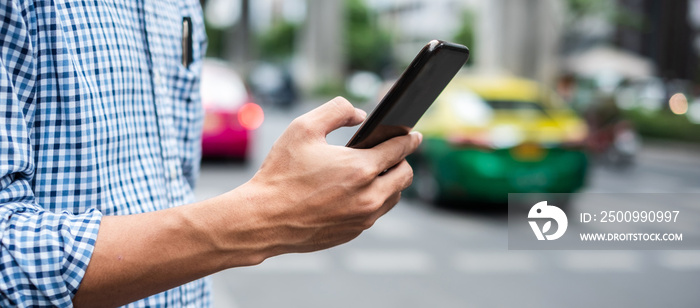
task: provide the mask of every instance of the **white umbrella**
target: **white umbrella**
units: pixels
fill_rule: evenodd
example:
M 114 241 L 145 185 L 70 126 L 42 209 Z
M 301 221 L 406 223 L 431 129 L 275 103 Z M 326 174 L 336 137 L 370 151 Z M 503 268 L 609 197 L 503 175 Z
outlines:
M 615 74 L 632 79 L 638 79 L 652 77 L 654 74 L 654 64 L 648 59 L 625 51 L 610 47 L 604 46 L 600 46 L 588 50 L 568 57 L 564 61 L 564 66 L 570 71 L 576 74 L 589 77 L 596 77 L 602 74 Z

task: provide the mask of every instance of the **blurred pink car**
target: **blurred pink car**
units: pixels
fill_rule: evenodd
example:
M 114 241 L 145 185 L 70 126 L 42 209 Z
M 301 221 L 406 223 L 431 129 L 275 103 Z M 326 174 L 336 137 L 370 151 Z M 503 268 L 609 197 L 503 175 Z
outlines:
M 218 157 L 235 158 L 244 160 L 247 158 L 251 132 L 259 127 L 265 118 L 262 108 L 254 103 L 247 89 L 239 75 L 227 64 L 223 61 L 207 59 L 203 64 L 201 84 L 201 94 L 205 112 L 202 140 L 202 153 L 204 157 Z

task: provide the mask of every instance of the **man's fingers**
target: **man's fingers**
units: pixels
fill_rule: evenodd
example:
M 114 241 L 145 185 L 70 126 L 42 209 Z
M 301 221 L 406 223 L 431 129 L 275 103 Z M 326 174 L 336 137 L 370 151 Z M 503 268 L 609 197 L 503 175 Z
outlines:
M 401 191 L 405 189 L 411 184 L 413 177 L 413 171 L 411 167 L 405 159 L 397 164 L 388 172 L 383 175 L 376 178 L 375 183 L 378 189 L 388 192 L 397 192 Z
M 378 177 L 375 183 L 377 189 L 385 194 L 388 192 L 391 193 L 384 202 L 381 207 L 376 210 L 373 214 L 368 217 L 366 227 L 369 228 L 375 221 L 388 212 L 399 202 L 402 190 L 406 189 L 411 184 L 413 175 L 412 169 L 405 159 L 398 164 L 392 170 L 392 171 L 385 174 L 384 176 Z
M 401 196 L 401 192 L 397 192 L 393 194 L 392 194 L 377 212 L 372 216 L 370 218 L 371 223 L 374 224 L 377 220 L 383 216 L 396 206 L 396 205 L 400 200 Z
M 422 134 L 414 131 L 408 134 L 408 135 L 396 137 L 382 143 L 368 150 L 373 158 L 373 162 L 379 169 L 379 173 L 396 165 L 400 162 L 407 156 L 416 150 L 422 141 Z
M 341 127 L 359 125 L 365 118 L 367 114 L 363 111 L 353 107 L 351 103 L 342 97 L 336 97 L 330 101 L 299 117 L 297 120 L 301 121 L 309 129 L 316 131 L 324 136 Z

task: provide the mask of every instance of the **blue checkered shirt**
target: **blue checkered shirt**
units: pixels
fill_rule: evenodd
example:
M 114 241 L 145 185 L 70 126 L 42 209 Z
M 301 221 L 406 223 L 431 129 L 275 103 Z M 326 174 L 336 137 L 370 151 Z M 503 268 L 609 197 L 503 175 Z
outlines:
M 193 187 L 199 166 L 202 111 L 199 96 L 198 76 L 205 44 L 202 15 L 199 0 L 1 0 L 0 8 L 0 307 L 69 307 L 90 261 L 102 215 L 123 215 L 154 211 L 193 202 Z M 209 282 L 205 278 L 131 304 L 130 307 L 209 307 Z M 190 16 L 193 24 L 193 62 L 188 68 L 182 65 L 182 18 Z

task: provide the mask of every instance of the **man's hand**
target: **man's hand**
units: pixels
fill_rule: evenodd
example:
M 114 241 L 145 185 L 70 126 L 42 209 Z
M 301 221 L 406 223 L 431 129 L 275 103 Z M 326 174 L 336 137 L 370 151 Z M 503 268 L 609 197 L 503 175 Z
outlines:
M 355 149 L 327 144 L 326 135 L 339 127 L 356 125 L 362 122 L 366 115 L 362 110 L 356 109 L 344 98 L 338 97 L 293 121 L 289 127 L 276 142 L 254 178 L 238 189 L 244 192 L 259 211 L 259 215 L 272 230 L 270 238 L 274 243 L 272 255 L 290 252 L 305 252 L 323 249 L 344 243 L 356 237 L 364 230 L 372 226 L 376 220 L 391 209 L 399 200 L 401 191 L 410 185 L 412 178 L 412 169 L 405 160 L 406 156 L 414 151 L 421 142 L 422 137 L 418 132 L 394 138 L 370 149 Z
M 82 282 L 73 300 L 76 306 L 114 307 L 143 298 L 227 268 L 257 264 L 269 257 L 283 253 L 315 251 L 344 243 L 356 237 L 396 204 L 401 193 L 412 181 L 412 170 L 403 158 L 418 147 L 422 137 L 417 133 L 394 138 L 370 149 L 356 149 L 327 145 L 325 138 L 328 133 L 342 126 L 350 126 L 360 124 L 365 115 L 344 99 L 337 98 L 296 119 L 276 142 L 257 174 L 247 183 L 223 195 L 196 203 L 154 212 L 131 215 L 103 217 L 93 254 Z

